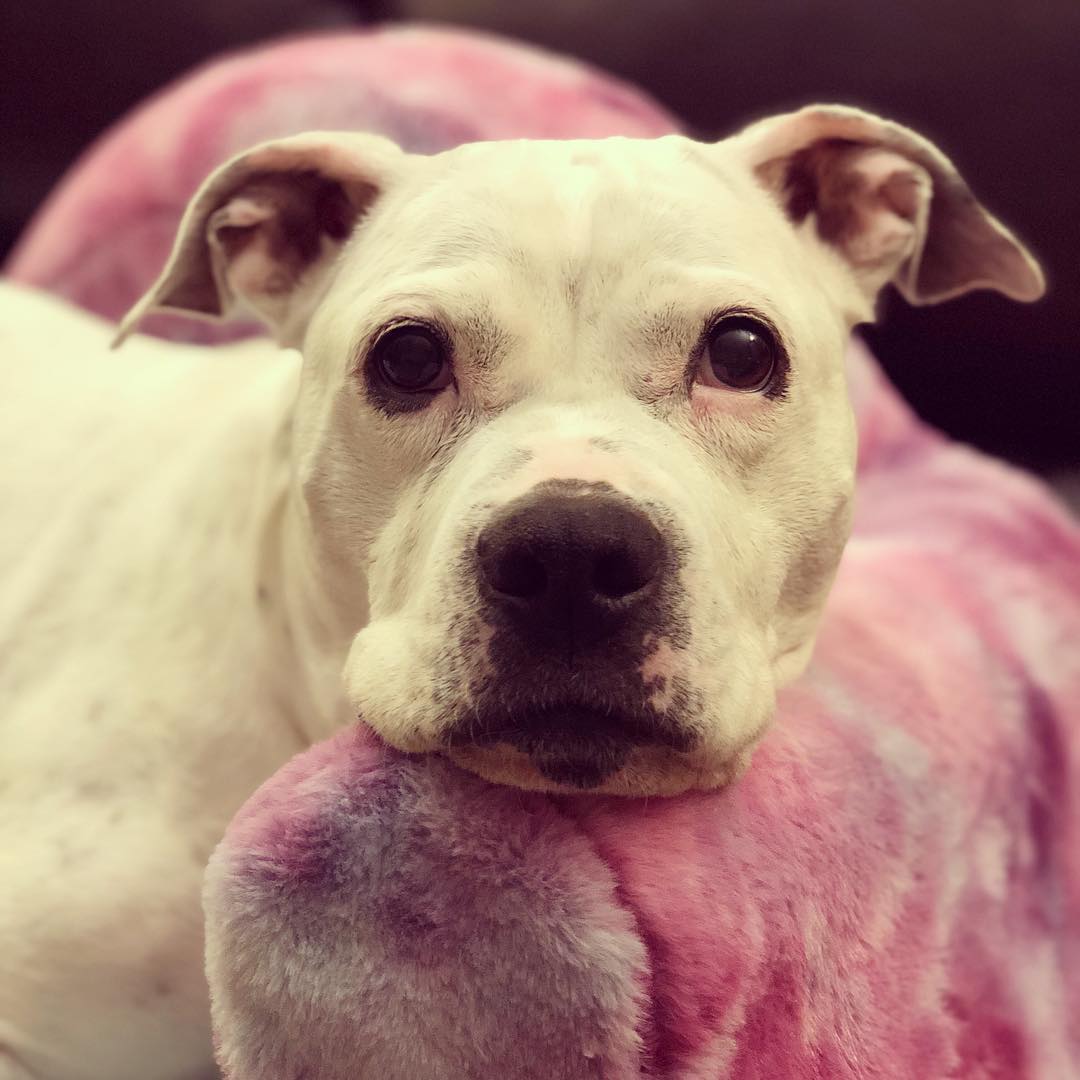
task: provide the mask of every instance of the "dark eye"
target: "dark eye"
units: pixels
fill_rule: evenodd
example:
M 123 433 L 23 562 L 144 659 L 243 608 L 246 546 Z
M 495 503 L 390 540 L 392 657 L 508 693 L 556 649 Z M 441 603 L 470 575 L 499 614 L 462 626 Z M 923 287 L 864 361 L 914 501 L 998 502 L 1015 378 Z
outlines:
M 449 385 L 452 376 L 447 347 L 439 335 L 431 329 L 421 324 L 405 324 L 388 330 L 375 343 L 371 351 L 371 363 L 380 380 L 396 391 L 410 394 L 437 391 Z
M 773 332 L 758 320 L 743 316 L 730 316 L 722 319 L 709 329 L 697 374 L 697 380 L 705 385 L 745 392 L 762 391 L 771 383 L 779 365 L 781 352 Z

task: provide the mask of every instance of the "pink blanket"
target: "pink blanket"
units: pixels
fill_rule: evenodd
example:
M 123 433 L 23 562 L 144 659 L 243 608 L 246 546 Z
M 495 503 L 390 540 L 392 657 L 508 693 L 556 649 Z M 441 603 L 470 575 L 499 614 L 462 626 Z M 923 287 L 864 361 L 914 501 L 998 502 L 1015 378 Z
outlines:
M 231 1080 L 469 1080 L 912 1078 L 1080 1078 L 1080 531 L 1037 482 L 932 433 L 914 419 L 858 347 L 849 359 L 861 435 L 859 513 L 809 673 L 782 696 L 780 712 L 745 778 L 725 792 L 648 800 L 543 796 L 492 786 L 440 760 L 399 755 L 357 729 L 307 751 L 267 782 L 239 814 L 212 863 L 207 885 L 208 957 L 221 1062 Z M 491 41 L 435 31 L 398 31 L 284 44 L 215 65 L 157 99 L 96 147 L 47 208 L 10 265 L 11 273 L 113 317 L 131 303 L 160 266 L 184 201 L 211 165 L 253 140 L 311 127 L 374 127 L 418 150 L 500 135 L 660 134 L 674 122 L 637 93 L 574 65 Z
M 728 791 L 654 800 L 533 795 L 494 787 L 438 759 L 403 756 L 356 729 L 304 753 L 268 782 L 235 819 L 208 876 L 209 962 L 222 1060 L 232 1080 L 471 1077 L 477 1080 L 662 1077 L 683 1080 L 1026 1078 L 1066 1080 L 1080 1072 L 1080 531 L 1033 480 L 930 433 L 865 366 L 857 378 L 864 449 L 859 513 L 809 674 L 783 695 L 779 716 L 744 778 Z

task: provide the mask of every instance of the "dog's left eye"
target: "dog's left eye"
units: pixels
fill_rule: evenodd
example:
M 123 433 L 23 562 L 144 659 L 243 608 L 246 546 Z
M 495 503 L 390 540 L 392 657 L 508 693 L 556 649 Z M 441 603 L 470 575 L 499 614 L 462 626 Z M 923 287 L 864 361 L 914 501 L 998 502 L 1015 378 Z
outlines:
M 771 329 L 757 319 L 741 315 L 733 315 L 721 319 L 708 330 L 696 374 L 696 380 L 704 385 L 747 393 L 761 391 L 770 386 L 778 370 L 782 354 L 781 349 Z
M 381 379 L 393 389 L 406 394 L 437 391 L 449 385 L 451 378 L 451 367 L 447 348 L 441 337 L 428 327 L 420 324 L 405 324 L 393 328 L 382 335 L 372 347 L 371 361 Z

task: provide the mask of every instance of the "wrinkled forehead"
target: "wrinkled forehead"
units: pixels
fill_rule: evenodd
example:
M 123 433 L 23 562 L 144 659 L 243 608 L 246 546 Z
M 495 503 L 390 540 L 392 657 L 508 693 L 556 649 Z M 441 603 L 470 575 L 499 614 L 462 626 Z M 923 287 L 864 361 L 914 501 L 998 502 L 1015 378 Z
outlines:
M 339 358 L 356 356 L 381 328 L 400 319 L 423 318 L 447 327 L 457 340 L 468 340 L 481 368 L 504 370 L 503 360 L 513 356 L 515 377 L 555 390 L 559 371 L 622 379 L 617 366 L 644 371 L 649 355 L 685 359 L 708 320 L 723 310 L 757 311 L 790 340 L 813 342 L 841 325 L 835 269 L 811 254 L 778 205 L 741 162 L 725 160 L 721 150 L 675 136 L 662 139 L 471 144 L 432 158 L 416 158 L 361 223 L 341 257 L 337 276 L 309 326 L 305 350 L 311 365 L 345 370 Z
M 738 266 L 751 275 L 778 261 L 761 242 L 763 231 L 773 231 L 782 245 L 786 224 L 778 209 L 738 163 L 725 160 L 722 151 L 674 136 L 656 140 L 532 141 L 470 144 L 428 159 L 415 159 L 415 168 L 387 197 L 358 246 L 368 242 L 381 248 L 371 276 L 384 281 L 390 276 L 468 268 L 537 279 L 559 277 L 572 286 L 592 276 L 611 286 L 613 279 L 649 266 L 656 269 Z M 381 236 L 394 242 L 377 245 Z

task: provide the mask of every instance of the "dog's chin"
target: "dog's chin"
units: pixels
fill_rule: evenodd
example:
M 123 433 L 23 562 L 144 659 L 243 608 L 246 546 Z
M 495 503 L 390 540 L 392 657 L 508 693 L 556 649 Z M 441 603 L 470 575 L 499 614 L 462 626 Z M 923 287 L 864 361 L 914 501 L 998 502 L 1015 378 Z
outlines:
M 753 747 L 747 747 L 722 759 L 712 759 L 698 752 L 679 751 L 665 746 L 626 746 L 617 753 L 609 747 L 582 744 L 552 747 L 539 754 L 536 749 L 527 752 L 502 742 L 490 746 L 460 745 L 447 747 L 442 751 L 459 766 L 492 782 L 532 791 L 567 794 L 595 794 L 633 796 L 677 795 L 692 790 L 711 790 L 723 787 L 740 777 L 749 764 Z

